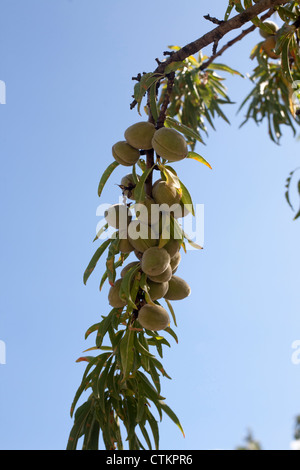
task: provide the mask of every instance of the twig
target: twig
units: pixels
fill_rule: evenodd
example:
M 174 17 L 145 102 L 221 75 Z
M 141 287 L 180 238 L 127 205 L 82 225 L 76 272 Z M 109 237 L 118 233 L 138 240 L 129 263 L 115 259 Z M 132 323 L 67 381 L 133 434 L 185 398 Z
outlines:
M 198 39 L 188 44 L 173 54 L 167 60 L 163 62 L 155 69 L 154 73 L 164 74 L 164 70 L 170 63 L 179 61 L 180 62 L 184 60 L 190 56 L 195 54 L 207 46 L 214 43 L 216 39 L 219 40 L 234 29 L 238 29 L 266 10 L 288 3 L 288 0 L 262 0 L 251 7 L 218 26 Z
M 222 47 L 219 51 L 215 53 L 205 62 L 201 65 L 200 70 L 205 70 L 216 58 L 220 56 L 229 48 L 241 40 L 247 35 L 252 32 L 257 28 L 255 25 L 253 25 L 247 29 L 242 31 L 242 33 Z M 261 20 L 264 21 L 275 13 L 272 7 L 266 14 L 261 17 Z
M 205 19 L 212 22 L 213 23 L 219 25 L 223 24 L 224 22 L 225 21 L 221 20 L 216 19 L 218 18 L 212 17 L 208 14 L 209 15 L 204 15 L 204 19 Z
M 162 62 L 157 59 L 158 67 L 152 72 L 164 76 L 164 72 L 167 66 L 173 62 L 180 62 L 195 54 L 204 48 L 211 44 L 214 44 L 213 57 L 210 59 L 210 63 L 232 45 L 241 39 L 247 34 L 255 29 L 254 25 L 240 35 L 235 39 L 231 41 L 218 52 L 216 49 L 219 42 L 225 35 L 235 29 L 239 29 L 245 24 L 260 14 L 269 9 L 273 13 L 275 7 L 288 3 L 288 0 L 259 0 L 261 1 L 239 14 L 217 26 L 217 27 L 196 40 L 188 44 L 176 52 L 172 51 L 169 58 Z M 135 100 L 130 104 L 130 109 L 132 109 L 137 105 L 137 101 Z M 168 55 L 165 52 L 164 55 Z

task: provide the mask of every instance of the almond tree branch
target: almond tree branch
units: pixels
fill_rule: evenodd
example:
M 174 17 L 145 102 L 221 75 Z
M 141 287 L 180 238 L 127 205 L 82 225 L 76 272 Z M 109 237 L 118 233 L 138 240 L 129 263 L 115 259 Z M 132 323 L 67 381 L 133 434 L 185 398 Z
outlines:
M 286 0 L 261 0 L 260 2 L 221 24 L 198 39 L 188 44 L 173 54 L 166 60 L 158 65 L 154 72 L 155 73 L 164 74 L 164 70 L 170 63 L 184 60 L 190 56 L 197 53 L 205 47 L 221 40 L 226 34 L 235 29 L 239 29 L 245 24 L 257 16 L 265 11 L 289 2 Z
M 247 35 L 255 30 L 257 27 L 253 24 L 252 26 L 247 29 L 242 31 L 242 33 L 222 47 L 218 52 L 214 54 L 205 62 L 204 62 L 200 68 L 201 70 L 205 70 L 216 58 L 220 56 L 229 48 L 241 40 Z M 268 18 L 274 14 L 274 10 L 272 7 L 266 14 L 261 17 L 261 20 L 264 21 Z

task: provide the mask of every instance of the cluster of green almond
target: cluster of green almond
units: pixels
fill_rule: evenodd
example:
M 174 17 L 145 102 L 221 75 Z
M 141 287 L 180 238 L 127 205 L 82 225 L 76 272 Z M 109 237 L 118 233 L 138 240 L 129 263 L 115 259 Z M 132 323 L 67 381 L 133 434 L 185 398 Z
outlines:
M 121 181 L 122 194 L 126 197 L 123 204 L 112 205 L 105 213 L 105 218 L 108 225 L 117 229 L 117 234 L 119 241 L 119 252 L 128 256 L 132 253 L 135 259 L 122 267 L 120 276 L 110 288 L 108 296 L 109 304 L 115 308 L 124 308 L 128 304 L 128 300 L 122 291 L 122 282 L 128 273 L 134 273 L 133 280 L 138 273 L 141 279 L 146 280 L 140 286 L 136 298 L 136 317 L 140 325 L 147 330 L 159 331 L 168 327 L 170 323 L 170 318 L 168 312 L 160 303 L 161 298 L 170 301 L 183 299 L 190 295 L 191 290 L 188 284 L 181 278 L 175 274 L 181 260 L 181 240 L 175 238 L 171 231 L 166 229 L 166 221 L 170 222 L 170 216 L 177 218 L 184 217 L 187 213 L 185 206 L 181 201 L 181 194 L 171 180 L 158 179 L 153 183 L 151 195 L 145 193 L 143 199 L 135 200 L 135 192 L 139 179 L 135 172 L 124 176 Z M 139 122 L 129 127 L 124 134 L 125 140 L 117 142 L 112 148 L 113 157 L 121 165 L 129 167 L 136 164 L 145 151 L 153 149 L 156 155 L 157 160 L 164 159 L 163 161 L 174 162 L 184 159 L 188 153 L 186 139 L 174 129 L 163 127 L 157 130 L 151 122 Z M 163 206 L 163 210 L 158 209 Z

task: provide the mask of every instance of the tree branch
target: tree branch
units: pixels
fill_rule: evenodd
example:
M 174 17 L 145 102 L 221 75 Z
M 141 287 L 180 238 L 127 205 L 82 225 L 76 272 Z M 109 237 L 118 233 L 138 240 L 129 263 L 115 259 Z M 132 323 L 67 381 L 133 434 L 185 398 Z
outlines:
M 252 26 L 245 30 L 235 38 L 222 47 L 219 51 L 214 54 L 205 62 L 204 62 L 200 68 L 201 70 L 205 70 L 216 58 L 220 56 L 229 48 L 241 40 L 247 35 L 252 32 L 257 28 L 254 24 Z M 264 21 L 268 18 L 274 14 L 274 10 L 272 7 L 266 14 L 261 17 L 261 20 Z
M 233 30 L 241 28 L 245 24 L 266 10 L 288 3 L 288 0 L 261 0 L 260 2 L 251 7 L 227 21 L 224 22 L 198 39 L 188 44 L 176 52 L 170 57 L 159 65 L 155 70 L 154 73 L 164 74 L 164 70 L 170 63 L 184 60 L 190 56 L 195 54 L 204 48 L 211 44 L 215 44 L 228 33 Z

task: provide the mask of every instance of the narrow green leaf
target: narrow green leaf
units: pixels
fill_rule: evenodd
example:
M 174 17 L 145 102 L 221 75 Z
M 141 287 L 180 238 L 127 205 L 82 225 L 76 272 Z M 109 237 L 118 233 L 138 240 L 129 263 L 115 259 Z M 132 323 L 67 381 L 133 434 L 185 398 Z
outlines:
M 202 163 L 207 166 L 211 169 L 212 169 L 211 165 L 201 156 L 195 152 L 192 152 L 192 151 L 188 153 L 187 158 L 195 160 L 201 163 Z
M 137 371 L 136 375 L 139 382 L 139 386 L 143 389 L 145 394 L 148 398 L 154 402 L 158 402 L 156 401 L 161 400 L 165 399 L 161 397 L 145 375 L 141 371 Z
M 76 450 L 78 441 L 82 434 L 82 432 L 85 423 L 88 418 L 91 408 L 92 404 L 91 400 L 88 400 L 88 401 L 82 404 L 78 409 L 75 414 L 74 424 L 71 430 L 68 441 L 67 445 L 66 450 Z
M 173 319 L 173 321 L 176 327 L 177 327 L 177 325 L 175 313 L 171 303 L 168 299 L 164 299 L 168 306 L 168 307 Z
M 93 325 L 94 326 L 89 327 L 85 334 L 85 339 L 87 339 L 89 335 L 95 331 L 97 331 L 99 327 L 100 323 L 97 323 Z
M 100 400 L 99 401 L 100 406 L 103 412 L 104 411 L 105 411 L 105 393 L 107 375 L 108 375 L 112 360 L 113 360 L 113 356 L 111 356 L 107 361 L 105 367 L 100 376 L 97 382 L 97 388 Z
M 156 123 L 158 119 L 159 115 L 157 106 L 157 102 L 156 83 L 154 83 L 151 87 L 149 91 L 149 101 L 150 109 L 154 122 Z
M 139 422 L 139 426 L 144 438 L 149 449 L 150 450 L 152 450 L 152 446 L 150 438 L 148 433 L 145 427 L 146 426 L 144 426 L 140 423 Z
M 130 254 L 130 253 L 123 254 L 122 252 L 120 259 L 116 262 L 114 264 L 114 271 L 119 267 L 123 265 L 124 261 L 127 259 Z M 107 270 L 106 270 L 101 279 L 100 285 L 99 286 L 99 290 L 101 291 L 104 284 L 108 277 L 108 273 Z
M 225 13 L 224 17 L 224 21 L 227 21 L 229 18 L 232 11 L 234 7 L 234 3 L 231 1 L 228 6 Z
M 141 102 L 147 91 L 152 85 L 157 83 L 157 81 L 161 79 L 163 75 L 159 74 L 147 73 L 142 76 L 140 81 L 135 85 L 134 90 L 134 97 L 138 104 L 138 113 L 141 114 L 140 112 Z
M 164 331 L 171 335 L 175 340 L 177 344 L 178 342 L 178 338 L 176 334 L 170 326 L 166 328 L 165 329 Z
M 202 250 L 204 248 L 202 247 L 191 240 L 189 236 L 184 232 L 183 233 L 184 237 L 188 242 L 190 245 L 196 249 Z
M 98 187 L 98 196 L 100 197 L 102 193 L 104 187 L 107 181 L 114 170 L 119 164 L 118 162 L 114 161 L 109 165 L 103 174 L 100 180 Z
M 126 380 L 132 370 L 134 359 L 134 337 L 135 333 L 132 329 L 127 329 L 125 336 L 122 339 L 120 343 L 120 349 L 122 369 L 123 376 L 123 380 Z
M 134 192 L 135 199 L 137 203 L 139 203 L 143 201 L 145 197 L 145 187 L 144 189 L 145 182 L 150 173 L 153 171 L 154 165 L 152 167 L 145 170 L 141 176 L 139 181 L 136 186 Z
M 109 239 L 102 243 L 102 244 L 96 251 L 86 269 L 84 273 L 83 280 L 83 281 L 86 286 L 86 283 L 91 274 L 94 270 L 99 259 L 111 242 L 111 239 Z
M 180 184 L 181 194 L 181 203 L 186 206 L 187 210 L 192 213 L 193 216 L 195 216 L 195 213 L 192 198 L 188 190 L 181 180 L 179 180 Z
M 102 321 L 100 322 L 99 327 L 97 333 L 96 341 L 96 345 L 98 348 L 103 345 L 102 344 L 104 338 L 112 322 L 114 317 L 118 312 L 119 311 L 117 308 L 113 308 L 108 315 L 104 317 Z
M 159 448 L 159 431 L 158 424 L 156 420 L 150 411 L 147 408 L 146 413 L 147 419 L 149 423 L 153 436 L 155 445 L 155 449 L 158 450 Z
M 178 61 L 179 62 L 172 62 L 165 67 L 165 75 L 167 75 L 178 70 L 179 69 L 184 67 L 185 66 L 185 62 L 183 60 L 182 62 Z
M 163 402 L 160 402 L 160 405 L 163 410 L 169 417 L 179 428 L 185 438 L 185 435 L 181 424 L 178 418 L 171 408 Z
M 287 80 L 291 83 L 293 83 L 293 78 L 290 66 L 289 46 L 290 42 L 290 38 L 287 38 L 282 45 L 281 56 L 281 62 L 283 71 Z
M 203 140 L 199 134 L 189 127 L 170 117 L 168 115 L 165 121 L 165 126 L 171 128 L 173 128 L 179 132 L 180 132 L 186 136 L 196 140 L 204 144 Z
M 233 75 L 238 75 L 243 78 L 244 78 L 244 75 L 228 66 L 223 64 L 215 63 L 211 63 L 207 68 L 207 70 L 218 70 L 227 72 Z
M 98 239 L 99 239 L 102 234 L 103 233 L 107 230 L 109 226 L 108 227 L 108 223 L 106 224 L 102 227 L 101 228 L 97 233 L 96 236 L 93 241 L 94 242 Z
M 125 296 L 129 306 L 134 309 L 138 309 L 137 308 L 131 297 L 131 294 L 132 282 L 135 275 L 140 269 L 140 264 L 137 264 L 137 265 L 130 268 L 126 273 L 122 280 L 120 288 L 120 296 Z

